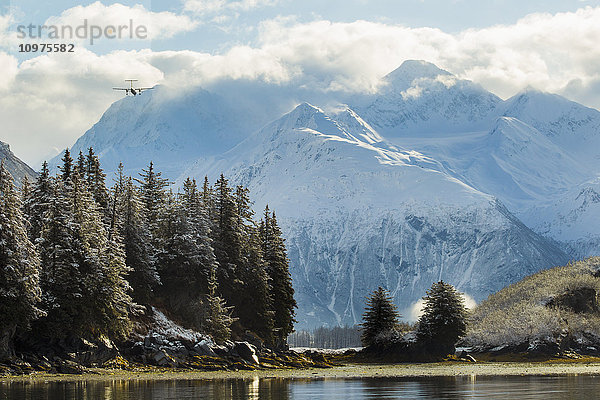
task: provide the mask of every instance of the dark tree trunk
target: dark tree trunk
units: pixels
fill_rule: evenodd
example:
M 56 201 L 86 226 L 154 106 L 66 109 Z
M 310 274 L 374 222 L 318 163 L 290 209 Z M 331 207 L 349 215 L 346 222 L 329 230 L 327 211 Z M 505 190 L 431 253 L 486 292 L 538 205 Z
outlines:
M 0 361 L 9 359 L 15 355 L 13 342 L 13 338 L 16 330 L 16 324 L 11 324 L 0 328 Z

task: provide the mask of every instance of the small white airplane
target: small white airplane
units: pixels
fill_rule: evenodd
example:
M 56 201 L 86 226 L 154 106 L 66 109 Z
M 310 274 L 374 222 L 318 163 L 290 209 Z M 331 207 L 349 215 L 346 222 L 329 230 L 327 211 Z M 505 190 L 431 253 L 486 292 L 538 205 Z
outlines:
M 133 82 L 137 81 L 137 79 L 127 79 L 124 81 L 130 82 L 130 87 L 128 88 L 121 88 L 113 87 L 113 90 L 124 90 L 126 94 L 127 95 L 131 94 L 131 95 L 135 96 L 142 93 L 142 91 L 146 90 L 150 90 L 154 88 L 153 87 L 139 88 L 134 88 L 133 86 Z

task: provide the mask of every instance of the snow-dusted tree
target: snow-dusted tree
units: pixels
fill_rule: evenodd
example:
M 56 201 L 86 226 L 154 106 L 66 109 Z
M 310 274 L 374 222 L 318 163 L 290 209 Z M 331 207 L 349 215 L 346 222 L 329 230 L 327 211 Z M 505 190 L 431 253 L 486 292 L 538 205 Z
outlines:
M 47 316 L 39 321 L 39 326 L 36 330 L 42 336 L 53 338 L 66 336 L 75 326 L 80 309 L 80 302 L 84 295 L 83 284 L 80 272 L 80 263 L 82 259 L 82 245 L 77 234 L 77 229 L 73 216 L 72 185 L 69 178 L 69 185 L 59 179 L 52 185 L 53 191 L 49 200 L 47 216 L 38 244 L 41 261 L 42 308 L 47 312 Z
M 196 181 L 188 179 L 184 182 L 183 191 L 180 197 L 181 206 L 189 223 L 197 245 L 200 264 L 200 267 L 196 273 L 197 281 L 199 285 L 199 290 L 203 293 L 208 293 L 208 282 L 211 271 L 215 271 L 218 266 L 212 245 L 210 222 L 209 217 L 206 210 L 203 206 L 203 200 L 197 188 Z
M 63 164 L 59 168 L 61 172 L 60 176 L 64 183 L 68 180 L 72 181 L 74 177 L 73 174 L 74 169 L 73 160 L 71 156 L 70 152 L 68 148 L 66 148 L 62 160 Z
M 468 313 L 461 295 L 453 286 L 442 281 L 433 284 L 431 288 L 427 291 L 427 295 L 423 298 L 424 302 L 423 312 L 418 323 L 417 337 L 419 341 L 425 344 L 429 353 L 436 355 L 445 355 L 454 353 L 455 349 L 455 344 L 460 337 L 464 336 L 466 332 Z
M 104 334 L 113 337 L 119 337 L 128 332 L 129 325 L 127 309 L 132 300 L 127 293 L 129 286 L 125 279 L 127 268 L 125 264 L 124 253 L 116 230 L 108 234 L 103 223 L 102 214 L 92 195 L 83 181 L 75 181 L 73 213 L 77 237 L 82 245 L 82 251 L 80 265 L 81 278 L 84 283 L 81 310 L 85 312 L 77 317 L 83 324 L 81 334 L 86 335 L 91 333 L 94 338 Z
M 365 310 L 363 317 L 361 340 L 364 346 L 368 347 L 382 344 L 380 339 L 387 336 L 397 328 L 399 315 L 396 307 L 387 291 L 380 286 L 367 298 Z
M 92 147 L 90 147 L 85 158 L 85 166 L 84 175 L 88 189 L 92 194 L 94 199 L 102 213 L 105 222 L 108 223 L 109 205 L 109 194 L 105 182 L 105 178 L 106 176 L 101 168 L 99 160 Z
M 231 325 L 236 320 L 232 315 L 232 307 L 228 307 L 223 299 L 217 295 L 217 285 L 216 272 L 212 270 L 209 277 L 209 291 L 204 297 L 202 304 L 202 323 L 201 330 L 206 333 L 212 336 L 216 343 L 223 343 L 231 337 Z
M 40 237 L 50 206 L 50 202 L 53 195 L 53 191 L 52 180 L 50 176 L 47 163 L 44 161 L 40 172 L 33 186 L 30 195 L 25 200 L 25 208 L 27 211 L 26 215 L 29 221 L 28 228 L 28 235 L 31 241 L 35 244 Z
M 266 265 L 266 270 L 270 280 L 271 289 L 274 328 L 275 344 L 277 347 L 285 346 L 286 337 L 293 332 L 295 310 L 297 304 L 294 298 L 294 291 L 291 276 L 289 270 L 289 262 L 281 230 L 278 225 L 275 213 L 270 213 L 268 206 L 265 209 L 264 216 L 259 228 L 259 232 L 262 250 Z
M 237 225 L 242 239 L 242 252 L 241 263 L 237 269 L 237 276 L 240 282 L 240 292 L 235 304 L 235 314 L 238 318 L 242 328 L 252 331 L 269 344 L 273 344 L 274 314 L 272 305 L 271 288 L 269 276 L 267 272 L 267 265 L 264 259 L 258 229 L 253 219 L 253 213 L 247 189 L 241 186 L 237 186 L 235 196 L 238 221 Z
M 122 177 L 122 167 L 121 172 L 119 180 L 113 190 L 113 198 L 115 210 L 115 222 L 123 239 L 125 254 L 125 261 L 129 271 L 127 278 L 133 290 L 133 299 L 140 304 L 150 304 L 154 289 L 160 284 L 160 279 L 156 269 L 155 255 L 151 243 L 151 238 L 146 221 L 142 214 L 142 206 L 138 192 L 133 183 L 131 177 Z
M 227 179 L 221 174 L 214 188 L 213 230 L 212 235 L 214 252 L 219 266 L 216 272 L 218 284 L 218 291 L 223 298 L 230 304 L 236 304 L 235 300 L 239 294 L 239 290 L 240 282 L 237 275 L 237 267 L 242 264 L 242 239 L 238 223 L 237 209 L 233 195 Z
M 127 271 L 119 238 L 116 233 L 107 234 L 100 211 L 83 179 L 70 179 L 76 174 L 68 167 L 70 160 L 66 157 L 65 164 L 62 168 L 62 174 L 55 185 L 49 208 L 39 244 L 42 262 L 42 273 L 43 304 L 48 315 L 39 321 L 41 333 L 50 338 L 62 338 L 70 336 L 81 336 L 91 338 L 97 338 L 103 335 L 118 337 L 123 336 L 129 329 L 127 309 L 131 305 L 131 300 L 127 293 L 128 285 L 124 277 Z M 71 172 L 65 176 L 66 170 Z
M 39 260 L 34 247 L 28 238 L 25 226 L 25 220 L 21 211 L 21 201 L 14 186 L 13 178 L 6 169 L 3 162 L 0 162 L 0 361 L 13 356 L 14 352 L 12 340 L 18 326 L 25 327 L 40 314 L 37 304 L 40 299 L 39 274 Z
M 139 174 L 141 179 L 135 179 L 141 185 L 140 190 L 142 203 L 144 208 L 144 214 L 150 233 L 154 236 L 157 230 L 157 226 L 161 211 L 165 203 L 166 193 L 165 189 L 169 184 L 168 180 L 161 177 L 161 172 L 156 172 L 152 162 L 150 162 L 148 169 Z

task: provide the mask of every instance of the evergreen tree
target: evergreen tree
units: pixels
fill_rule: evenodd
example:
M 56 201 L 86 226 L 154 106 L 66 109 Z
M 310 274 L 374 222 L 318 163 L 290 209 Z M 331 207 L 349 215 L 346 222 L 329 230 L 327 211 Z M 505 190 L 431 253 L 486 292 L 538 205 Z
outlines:
M 294 298 L 294 291 L 291 276 L 289 270 L 289 260 L 287 256 L 284 240 L 276 218 L 275 213 L 270 213 L 268 206 L 266 206 L 264 216 L 259 229 L 263 254 L 267 267 L 266 266 L 267 273 L 270 278 L 271 290 L 271 295 L 273 299 L 274 323 L 274 327 L 276 346 L 280 347 L 285 346 L 286 337 L 293 332 L 295 310 L 297 304 Z
M 158 255 L 159 274 L 163 285 L 159 289 L 161 298 L 170 311 L 188 326 L 197 324 L 199 309 L 190 310 L 190 305 L 200 305 L 202 294 L 207 293 L 201 289 L 207 287 L 208 274 L 212 265 L 203 265 L 204 258 L 203 249 L 198 240 L 198 235 L 193 225 L 187 215 L 186 210 L 178 200 L 170 193 L 167 197 L 167 201 L 158 227 L 160 248 Z
M 157 232 L 157 226 L 161 211 L 164 205 L 166 197 L 166 193 L 165 189 L 169 184 L 168 180 L 161 177 L 161 173 L 154 170 L 153 162 L 150 162 L 148 169 L 139 174 L 142 179 L 135 179 L 141 186 L 140 190 L 142 203 L 144 207 L 144 212 L 147 224 L 151 234 L 154 236 Z
M 202 324 L 201 329 L 206 333 L 212 336 L 216 343 L 220 344 L 231 338 L 231 325 L 236 319 L 231 316 L 232 311 L 232 307 L 228 307 L 223 299 L 217 295 L 217 282 L 215 270 L 212 270 L 209 279 L 209 290 L 204 299 L 203 303 Z
M 235 195 L 236 212 L 238 220 L 237 225 L 242 241 L 240 265 L 237 266 L 237 277 L 240 283 L 239 294 L 236 299 L 234 312 L 243 328 L 252 331 L 269 344 L 273 344 L 274 314 L 272 307 L 271 287 L 266 263 L 264 259 L 258 230 L 254 221 L 248 189 L 238 185 Z
M 84 174 L 87 186 L 99 208 L 103 214 L 104 221 L 108 223 L 109 217 L 108 218 L 109 211 L 109 194 L 106 187 L 105 178 L 106 177 L 100 165 L 99 159 L 95 154 L 92 147 L 90 147 L 84 161 L 85 170 L 84 168 Z
M 367 299 L 365 310 L 363 317 L 361 340 L 365 347 L 376 346 L 382 344 L 380 340 L 396 330 L 399 316 L 397 309 L 387 291 L 379 286 Z
M 213 199 L 214 201 L 213 194 L 213 190 L 210 184 L 207 176 L 205 176 L 202 191 L 202 201 L 203 207 L 209 215 L 211 214 L 214 208 Z
M 52 179 L 50 177 L 47 162 L 44 161 L 40 172 L 29 196 L 26 196 L 25 203 L 26 216 L 29 222 L 28 227 L 28 235 L 31 241 L 35 244 L 37 240 L 41 237 L 41 233 L 45 222 L 46 222 L 50 206 L 50 202 L 53 195 Z
M 125 279 L 127 270 L 119 237 L 115 230 L 109 235 L 106 231 L 100 210 L 84 182 L 76 181 L 74 189 L 74 198 L 73 213 L 77 237 L 82 245 L 82 252 L 80 262 L 80 271 L 83 282 L 83 301 L 80 311 L 84 314 L 78 316 L 82 328 L 81 334 L 92 334 L 94 338 L 105 334 L 111 337 L 121 337 L 128 332 L 129 328 L 127 309 L 131 303 L 131 299 L 126 292 L 129 287 Z
M 431 288 L 427 291 L 427 295 L 423 298 L 424 302 L 423 312 L 418 323 L 417 337 L 419 341 L 427 345 L 429 350 L 432 354 L 441 355 L 453 354 L 455 350 L 454 346 L 458 339 L 466 334 L 466 330 L 468 313 L 461 295 L 453 286 L 442 281 L 433 284 Z
M 73 164 L 73 160 L 70 154 L 70 152 L 68 148 L 66 148 L 62 159 L 63 165 L 59 168 L 61 172 L 61 179 L 65 182 L 73 179 L 73 175 L 72 177 L 74 167 Z
M 49 315 L 39 321 L 40 329 L 45 337 L 59 339 L 71 336 L 77 336 L 95 339 L 105 335 L 109 337 L 123 337 L 129 329 L 127 310 L 132 301 L 127 294 L 128 285 L 124 278 L 127 270 L 117 234 L 108 235 L 102 222 L 101 214 L 84 181 L 79 179 L 73 182 L 68 178 L 60 181 L 56 184 L 50 207 L 48 220 L 44 227 L 40 244 L 42 263 L 42 277 L 43 303 Z
M 32 244 L 28 238 L 25 226 L 25 220 L 21 211 L 21 201 L 15 189 L 13 179 L 4 166 L 4 162 L 0 162 L 0 361 L 15 355 L 12 340 L 18 326 L 26 327 L 30 321 L 39 316 L 40 312 L 37 306 L 41 293 L 39 285 L 39 259 Z
M 86 162 L 85 157 L 81 151 L 80 151 L 76 162 L 74 168 L 74 173 L 73 175 L 75 180 L 85 180 L 86 172 L 87 168 L 86 167 Z
M 121 169 L 119 180 L 114 189 L 115 222 L 123 239 L 125 254 L 125 262 L 129 272 L 127 278 L 133 290 L 133 299 L 140 304 L 150 304 L 154 290 L 160 283 L 160 279 L 156 269 L 156 262 L 146 221 L 142 214 L 142 206 L 138 192 L 133 184 L 131 177 L 123 178 Z
M 238 223 L 237 209 L 231 189 L 226 178 L 221 173 L 221 175 L 215 186 L 214 193 L 214 219 L 213 242 L 214 252 L 219 266 L 216 272 L 219 294 L 230 304 L 236 304 L 239 292 L 240 283 L 237 273 L 238 266 L 242 264 L 242 239 Z
M 77 236 L 75 224 L 73 218 L 72 190 L 60 179 L 52 185 L 53 191 L 49 200 L 47 216 L 38 244 L 40 252 L 41 266 L 42 307 L 47 312 L 47 316 L 39 321 L 36 331 L 49 338 L 58 338 L 65 337 L 70 329 L 74 329 L 80 309 L 79 305 L 84 294 L 80 271 L 81 253 L 81 244 Z
M 203 206 L 203 202 L 195 181 L 187 178 L 183 186 L 184 191 L 181 197 L 181 205 L 191 229 L 195 241 L 198 248 L 198 254 L 200 263 L 200 267 L 197 272 L 197 277 L 200 291 L 203 293 L 208 293 L 208 282 L 211 271 L 215 271 L 218 266 L 212 243 L 211 235 L 210 220 L 206 210 Z

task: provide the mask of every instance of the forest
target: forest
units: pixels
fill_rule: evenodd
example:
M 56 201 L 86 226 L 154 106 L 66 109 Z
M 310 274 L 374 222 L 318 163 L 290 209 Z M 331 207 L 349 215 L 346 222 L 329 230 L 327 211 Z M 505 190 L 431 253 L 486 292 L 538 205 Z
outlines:
M 72 338 L 122 340 L 129 335 L 137 318 L 155 307 L 183 326 L 210 335 L 217 344 L 249 334 L 272 348 L 285 348 L 287 336 L 292 332 L 296 305 L 284 240 L 275 213 L 267 207 L 256 222 L 248 188 L 231 185 L 223 175 L 212 185 L 206 177 L 201 185 L 188 178 L 176 193 L 171 183 L 155 170 L 152 162 L 136 177 L 126 176 L 121 164 L 110 188 L 97 156 L 91 147 L 86 155 L 80 153 L 75 160 L 67 148 L 58 172 L 53 176 L 45 162 L 35 182 L 24 181 L 18 191 L 7 169 L 0 164 L 0 317 L 0 360 L 14 355 L 15 345 L 49 343 Z

